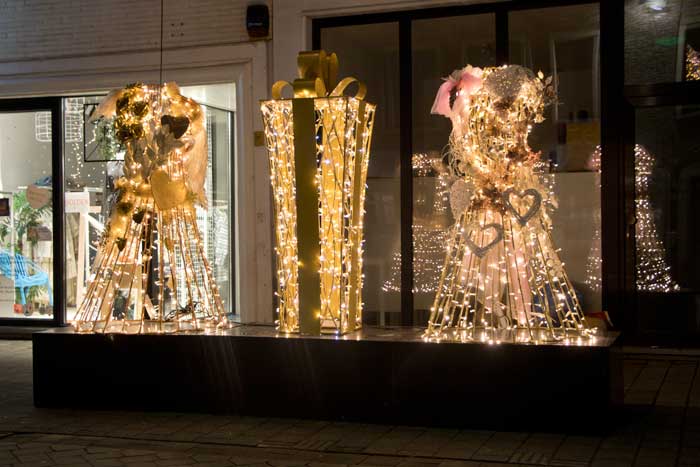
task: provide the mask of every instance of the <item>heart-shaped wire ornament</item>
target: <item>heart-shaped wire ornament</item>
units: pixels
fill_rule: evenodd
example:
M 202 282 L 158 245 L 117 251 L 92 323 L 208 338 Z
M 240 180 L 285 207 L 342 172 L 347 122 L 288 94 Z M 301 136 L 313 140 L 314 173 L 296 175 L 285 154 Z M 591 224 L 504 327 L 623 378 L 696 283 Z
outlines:
M 517 220 L 521 226 L 525 226 L 531 218 L 535 216 L 538 213 L 542 203 L 542 196 L 536 189 L 532 188 L 520 192 L 516 192 L 513 188 L 511 188 L 503 192 L 503 199 L 506 206 Z M 523 200 L 528 197 L 532 197 L 533 201 L 525 214 L 521 214 L 511 202 L 510 200 L 511 196 L 515 196 Z
M 501 224 L 494 223 L 484 224 L 483 226 L 477 222 L 472 222 L 465 227 L 465 242 L 473 254 L 482 259 L 488 251 L 502 240 L 504 235 L 504 230 Z M 477 231 L 482 233 L 492 228 L 495 232 L 495 236 L 493 240 L 487 244 L 482 246 L 475 243 L 471 238 L 472 232 Z

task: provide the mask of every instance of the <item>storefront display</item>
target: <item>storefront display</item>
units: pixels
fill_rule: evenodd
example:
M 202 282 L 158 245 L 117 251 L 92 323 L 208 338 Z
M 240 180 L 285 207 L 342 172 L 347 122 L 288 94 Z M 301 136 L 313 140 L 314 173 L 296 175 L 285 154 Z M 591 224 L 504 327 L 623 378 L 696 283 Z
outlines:
M 590 336 L 576 293 L 567 275 L 551 235 L 552 225 L 548 212 L 556 207 L 556 200 L 544 180 L 545 166 L 540 155 L 529 147 L 527 139 L 533 125 L 543 120 L 543 110 L 555 97 L 551 79 L 516 65 L 481 69 L 469 66 L 452 74 L 439 89 L 432 112 L 450 118 L 452 122 L 448 159 L 451 171 L 463 180 L 451 193 L 453 210 L 460 213 L 450 231 L 445 262 L 425 336 L 429 339 L 442 339 L 532 342 L 557 341 Z
M 193 100 L 182 95 L 174 82 L 161 86 L 131 85 L 111 93 L 100 103 L 91 118 L 109 121 L 125 151 L 123 171 L 113 182 L 117 191 L 94 263 L 93 278 L 89 283 L 77 312 L 74 327 L 81 332 L 98 332 L 155 333 L 214 329 L 228 326 L 218 288 L 208 261 L 197 222 L 196 205 L 207 207 L 204 189 L 207 170 L 207 136 L 202 108 Z
M 277 324 L 280 331 L 313 334 L 324 332 L 342 334 L 360 328 L 362 323 L 362 260 L 365 187 L 375 106 L 364 101 L 366 87 L 353 78 L 345 78 L 337 82 L 338 63 L 335 54 L 317 51 L 299 53 L 299 77 L 291 84 L 280 80 L 272 86 L 272 99 L 261 104 L 265 130 L 266 145 L 269 156 L 274 209 L 275 237 L 277 257 Z M 288 85 L 295 91 L 292 99 L 282 99 L 282 91 Z M 347 87 L 357 83 L 357 92 L 352 98 L 344 95 Z

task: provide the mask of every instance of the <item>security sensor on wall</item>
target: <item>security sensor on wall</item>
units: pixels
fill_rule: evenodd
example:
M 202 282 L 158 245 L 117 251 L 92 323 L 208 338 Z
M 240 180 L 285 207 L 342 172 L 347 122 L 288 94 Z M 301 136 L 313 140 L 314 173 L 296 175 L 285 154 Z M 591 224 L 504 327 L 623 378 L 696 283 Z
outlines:
M 248 34 L 251 39 L 263 39 L 269 37 L 269 13 L 268 6 L 264 4 L 259 4 L 255 5 L 249 5 L 247 9 L 246 20 L 246 25 Z

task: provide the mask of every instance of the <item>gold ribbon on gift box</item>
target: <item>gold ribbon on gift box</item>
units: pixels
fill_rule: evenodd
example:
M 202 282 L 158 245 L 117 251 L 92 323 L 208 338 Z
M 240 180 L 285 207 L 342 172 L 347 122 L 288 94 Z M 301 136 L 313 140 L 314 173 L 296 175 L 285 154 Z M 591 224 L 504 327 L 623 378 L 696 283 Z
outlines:
M 275 82 L 272 87 L 272 99 L 278 100 L 283 99 L 282 94 L 283 89 L 288 86 L 292 87 L 295 98 L 339 97 L 344 95 L 346 88 L 353 83 L 358 83 L 358 90 L 354 97 L 363 100 L 366 95 L 366 85 L 352 77 L 346 77 L 336 84 L 338 72 L 338 60 L 335 53 L 327 54 L 324 50 L 300 52 L 297 60 L 299 77 L 292 84 L 282 80 Z M 329 94 L 327 89 L 333 89 Z
M 278 295 L 285 305 L 280 308 L 279 329 L 286 332 L 299 331 L 304 334 L 318 334 L 329 331 L 341 334 L 361 327 L 361 269 L 362 219 L 364 207 L 364 191 L 374 106 L 365 102 L 366 86 L 351 76 L 338 81 L 338 60 L 335 54 L 327 54 L 323 51 L 300 52 L 298 59 L 298 78 L 292 83 L 278 80 L 272 87 L 272 101 L 264 102 L 262 106 L 275 200 L 278 266 L 278 283 Z M 292 136 L 287 125 L 274 126 L 288 117 L 274 103 L 290 101 L 281 96 L 287 86 L 294 90 L 291 102 Z M 289 234 L 288 218 L 295 216 L 295 238 L 281 246 L 280 239 Z M 285 170 L 294 172 L 287 177 L 294 182 L 294 191 L 278 186 Z M 281 140 L 293 143 L 293 166 L 288 160 L 289 148 L 279 144 Z M 355 82 L 358 86 L 354 96 L 345 96 L 346 89 Z M 297 274 L 288 274 L 291 262 L 297 262 Z M 296 245 L 296 259 L 290 251 L 289 243 Z M 336 120 L 341 120 L 342 131 L 338 131 Z M 344 178 L 338 186 L 338 176 Z M 345 190 L 346 181 L 351 190 Z

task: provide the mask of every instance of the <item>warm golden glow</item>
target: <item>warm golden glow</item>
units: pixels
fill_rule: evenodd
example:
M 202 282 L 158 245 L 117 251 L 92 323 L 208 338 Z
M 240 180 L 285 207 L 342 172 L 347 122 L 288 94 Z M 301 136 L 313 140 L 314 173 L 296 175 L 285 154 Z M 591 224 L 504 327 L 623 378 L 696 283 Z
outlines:
M 271 183 L 273 196 L 277 267 L 278 328 L 284 332 L 299 332 L 304 320 L 318 320 L 318 332 L 346 333 L 361 327 L 361 308 L 364 197 L 371 135 L 375 107 L 356 97 L 347 97 L 341 94 L 350 81 L 343 80 L 331 93 L 319 95 L 319 90 L 332 85 L 327 77 L 322 86 L 311 78 L 294 82 L 295 99 L 276 99 L 263 102 L 261 106 L 270 165 Z M 307 240 L 299 235 L 299 214 L 301 210 L 318 210 L 318 244 L 309 246 L 315 251 L 316 264 L 299 264 L 301 245 Z M 312 268 L 320 293 L 318 310 L 305 309 L 299 297 L 307 292 L 300 283 L 300 268 Z M 300 176 L 300 161 L 307 163 L 310 159 L 316 170 L 312 181 Z M 294 115 L 295 101 L 313 102 L 308 113 Z M 325 53 L 315 57 L 306 52 L 304 65 L 314 66 L 314 59 L 325 60 Z M 273 96 L 282 88 L 277 83 L 273 88 Z M 317 206 L 301 203 L 300 199 L 310 200 Z M 302 135 L 294 133 L 300 128 L 307 131 Z M 305 87 L 310 82 L 313 89 Z M 312 141 L 300 141 L 305 137 Z
M 554 97 L 550 79 L 518 66 L 505 66 L 481 70 L 469 67 L 455 73 L 448 79 L 455 83 L 456 97 L 452 105 L 438 97 L 434 108 L 451 119 L 453 128 L 450 138 L 449 161 L 453 173 L 471 187 L 470 197 L 449 234 L 447 253 L 425 336 L 429 339 L 444 339 L 498 341 L 503 329 L 526 329 L 526 341 L 565 340 L 590 335 L 579 302 L 551 236 L 551 222 L 547 211 L 553 209 L 555 201 L 544 177 L 544 167 L 539 154 L 532 151 L 527 142 L 532 125 L 542 121 L 545 105 Z
M 203 188 L 208 154 L 203 112 L 197 103 L 181 95 L 174 82 L 160 86 L 132 85 L 109 94 L 97 109 L 93 118 L 105 118 L 112 121 L 119 139 L 126 149 L 123 173 L 114 183 L 117 197 L 99 247 L 85 297 L 79 308 L 73 324 L 78 332 L 108 332 L 151 333 L 189 331 L 228 326 L 219 292 L 204 252 L 204 246 L 197 224 L 195 205 L 205 203 Z
M 685 77 L 687 81 L 693 81 L 700 80 L 700 55 L 694 48 L 689 45 L 686 46 L 685 63 Z
M 654 167 L 656 163 L 654 156 L 641 145 L 635 145 L 635 212 L 636 216 L 635 231 L 636 261 L 636 284 L 637 290 L 643 291 L 668 293 L 680 290 L 679 285 L 673 280 L 670 267 L 667 263 L 665 247 L 657 231 L 654 218 L 654 209 L 651 201 L 650 186 Z M 601 228 L 600 212 L 596 217 L 596 226 L 592 244 L 587 263 L 585 283 L 594 291 L 599 291 L 602 287 L 602 277 L 601 240 L 600 232 Z M 601 149 L 599 145 L 591 156 L 589 164 L 593 170 L 600 171 Z

